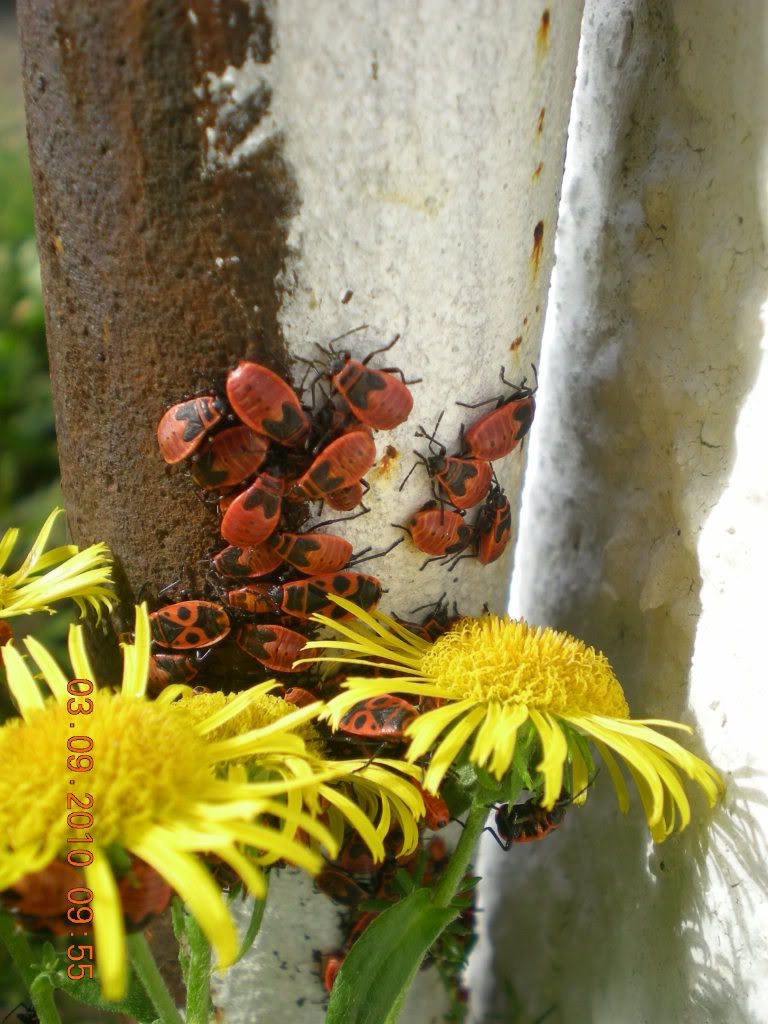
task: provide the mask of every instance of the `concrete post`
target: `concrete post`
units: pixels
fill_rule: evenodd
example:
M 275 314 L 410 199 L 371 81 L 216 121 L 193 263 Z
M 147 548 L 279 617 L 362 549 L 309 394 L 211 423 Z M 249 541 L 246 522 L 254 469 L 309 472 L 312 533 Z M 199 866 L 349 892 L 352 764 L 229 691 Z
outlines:
M 558 256 L 542 362 L 542 393 L 526 491 L 512 612 L 566 629 L 606 651 L 625 685 L 633 713 L 690 721 L 701 738 L 700 752 L 732 777 L 725 805 L 710 819 L 699 804 L 699 824 L 656 849 L 650 845 L 637 806 L 621 821 L 607 779 L 599 778 L 585 810 L 572 812 L 553 839 L 502 854 L 489 844 L 481 864 L 485 892 L 499 894 L 473 972 L 478 997 L 473 1019 L 588 1024 L 753 1024 L 765 1020 L 768 913 L 766 864 L 764 590 L 768 558 L 764 512 L 768 495 L 764 445 L 768 400 L 762 308 L 767 292 L 765 157 L 766 5 L 590 0 L 586 7 L 558 237 Z

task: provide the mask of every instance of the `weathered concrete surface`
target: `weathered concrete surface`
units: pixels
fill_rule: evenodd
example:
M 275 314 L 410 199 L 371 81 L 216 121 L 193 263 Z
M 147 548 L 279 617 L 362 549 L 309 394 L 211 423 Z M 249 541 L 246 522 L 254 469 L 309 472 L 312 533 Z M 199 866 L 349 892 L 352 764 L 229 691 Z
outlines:
M 736 5 L 589 0 L 586 11 L 560 221 L 557 264 L 542 363 L 542 393 L 530 464 L 513 599 L 514 613 L 568 629 L 607 652 L 626 687 L 634 715 L 688 720 L 702 737 L 698 750 L 731 776 L 726 803 L 710 820 L 699 802 L 699 825 L 658 848 L 650 848 L 636 800 L 628 820 L 621 820 L 607 778 L 600 777 L 584 812 L 573 812 L 553 839 L 502 856 L 490 843 L 483 858 L 484 890 L 500 893 L 488 922 L 495 949 L 482 948 L 472 971 L 481 997 L 474 1020 L 530 1022 L 549 1009 L 547 1024 L 761 1024 L 765 1021 L 768 914 L 766 859 L 765 627 L 766 529 L 766 333 L 761 311 L 768 289 L 765 174 L 766 7 L 759 2 Z

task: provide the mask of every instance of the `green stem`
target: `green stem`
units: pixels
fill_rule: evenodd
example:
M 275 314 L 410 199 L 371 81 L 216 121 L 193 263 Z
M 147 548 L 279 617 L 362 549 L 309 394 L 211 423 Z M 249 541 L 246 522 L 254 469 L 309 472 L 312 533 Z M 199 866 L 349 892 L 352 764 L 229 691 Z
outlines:
M 127 936 L 127 945 L 132 966 L 145 989 L 157 1013 L 161 1024 L 182 1024 L 182 1020 L 176 1008 L 175 1003 L 164 982 L 148 944 L 142 933 L 136 933 Z
M 433 894 L 432 902 L 439 907 L 447 907 L 455 896 L 466 873 L 488 816 L 488 805 L 484 802 L 475 802 L 470 808 L 462 834 L 445 871 Z
M 209 1024 L 211 1013 L 210 980 L 211 966 L 211 952 L 209 943 L 196 921 L 190 914 L 185 914 L 185 924 L 189 950 L 189 955 L 187 979 L 187 995 L 186 1018 L 187 1024 Z
M 15 967 L 29 993 L 40 1024 L 61 1024 L 61 1020 L 55 1005 L 53 985 L 45 975 L 39 975 L 34 966 L 34 957 L 30 946 L 22 932 L 18 929 L 12 916 L 0 911 L 0 939 L 8 950 Z

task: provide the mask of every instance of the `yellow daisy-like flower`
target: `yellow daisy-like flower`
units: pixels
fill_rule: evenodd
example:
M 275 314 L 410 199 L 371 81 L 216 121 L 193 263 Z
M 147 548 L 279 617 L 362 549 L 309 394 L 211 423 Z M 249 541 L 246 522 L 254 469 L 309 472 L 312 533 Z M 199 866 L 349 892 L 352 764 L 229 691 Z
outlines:
M 449 768 L 469 742 L 469 759 L 501 780 L 511 766 L 520 729 L 529 722 L 538 735 L 542 758 L 537 767 L 544 779 L 542 805 L 551 810 L 561 793 L 565 764 L 570 759 L 573 791 L 585 799 L 589 772 L 578 738 L 585 737 L 598 749 L 613 782 L 622 812 L 628 809 L 627 786 L 615 756 L 622 758 L 638 789 L 653 839 L 658 842 L 690 823 L 690 806 L 679 775 L 681 771 L 701 786 L 712 806 L 723 792 L 723 782 L 713 768 L 652 726 L 692 731 L 686 726 L 665 720 L 631 720 L 624 693 L 605 656 L 565 633 L 491 615 L 463 620 L 433 643 L 426 642 L 385 614 L 364 612 L 343 598 L 333 598 L 356 617 L 357 623 L 338 623 L 318 614 L 313 618 L 345 639 L 309 642 L 305 647 L 331 649 L 333 657 L 306 659 L 375 666 L 395 673 L 391 678 L 347 677 L 343 692 L 330 701 L 323 715 L 337 728 L 343 715 L 358 701 L 390 692 L 439 699 L 443 705 L 420 715 L 405 731 L 411 740 L 407 756 L 412 762 L 432 751 L 424 785 L 435 793 Z
M 138 857 L 155 869 L 186 903 L 217 954 L 220 968 L 232 963 L 238 950 L 237 934 L 219 888 L 197 855 L 212 852 L 229 865 L 257 898 L 265 894 L 264 876 L 255 861 L 259 854 L 283 858 L 314 873 L 323 865 L 318 854 L 268 822 L 287 822 L 335 853 L 337 846 L 329 830 L 295 804 L 291 793 L 313 779 L 311 772 L 262 782 L 222 778 L 218 766 L 243 755 L 279 749 L 300 759 L 305 752 L 304 741 L 292 731 L 315 714 L 321 705 L 299 709 L 264 728 L 254 728 L 230 740 L 209 740 L 209 733 L 224 723 L 232 706 L 201 720 L 186 708 L 173 708 L 144 699 L 150 652 L 150 628 L 146 606 L 137 609 L 135 643 L 123 645 L 124 671 L 120 692 L 72 684 L 46 649 L 31 637 L 23 641 L 53 696 L 45 699 L 23 656 L 12 646 L 4 648 L 8 682 L 22 717 L 0 726 L 0 891 L 12 886 L 23 876 L 41 870 L 74 848 L 70 839 L 83 836 L 68 826 L 69 797 L 90 794 L 92 864 L 84 867 L 85 885 L 93 891 L 93 928 L 101 986 L 105 999 L 121 999 L 126 989 L 126 944 L 122 911 L 109 848 L 119 848 Z M 81 627 L 72 626 L 69 635 L 69 656 L 76 678 L 94 682 Z M 257 702 L 272 684 L 265 684 L 236 697 L 238 708 Z
M 48 516 L 24 562 L 15 572 L 6 575 L 2 573 L 21 532 L 16 528 L 8 529 L 0 540 L 0 619 L 43 611 L 53 613 L 52 603 L 68 598 L 76 601 L 82 615 L 90 605 L 99 617 L 103 606 L 110 610 L 114 601 L 114 596 L 109 586 L 111 582 L 111 561 L 108 547 L 100 542 L 81 551 L 74 545 L 62 545 L 46 552 L 45 548 L 56 520 L 63 510 L 58 507 Z
M 230 766 L 238 758 L 250 779 L 303 778 L 306 784 L 291 797 L 299 807 L 303 803 L 313 813 L 326 813 L 330 830 L 339 844 L 343 839 L 346 825 L 353 827 L 369 848 L 376 862 L 385 859 L 384 839 L 396 821 L 403 835 L 402 854 L 411 853 L 418 845 L 418 821 L 424 814 L 423 797 L 411 780 L 421 778 L 421 770 L 400 760 L 377 758 L 371 761 L 360 759 L 328 760 L 324 740 L 309 720 L 293 730 L 305 742 L 305 753 L 300 756 L 279 747 L 255 747 L 251 742 L 247 753 L 242 753 L 242 735 L 258 727 L 263 737 L 270 736 L 289 715 L 295 714 L 294 707 L 277 696 L 265 696 L 257 703 L 244 704 L 239 696 L 211 693 L 185 697 L 171 706 L 188 709 L 205 728 L 209 740 Z M 190 694 L 190 687 L 178 686 L 163 691 L 159 698 L 171 702 L 179 693 Z M 264 854 L 261 863 L 271 863 L 278 859 L 277 854 Z M 222 722 L 223 712 L 231 716 Z

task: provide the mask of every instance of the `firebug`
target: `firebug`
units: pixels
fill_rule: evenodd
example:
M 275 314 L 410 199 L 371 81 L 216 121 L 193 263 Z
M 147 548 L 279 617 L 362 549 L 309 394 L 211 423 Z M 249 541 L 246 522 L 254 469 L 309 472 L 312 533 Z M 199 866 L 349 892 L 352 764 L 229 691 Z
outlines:
M 367 366 L 373 356 L 389 350 L 399 340 L 399 334 L 390 344 L 369 354 L 363 361 L 352 358 L 349 352 L 333 353 L 329 368 L 332 384 L 356 418 L 362 423 L 375 429 L 392 429 L 407 420 L 413 406 L 413 398 L 400 370 L 390 368 L 384 369 L 374 369 Z M 394 375 L 399 373 L 401 380 Z
M 366 486 L 363 481 L 358 481 L 348 487 L 344 487 L 325 495 L 324 499 L 331 508 L 337 511 L 350 511 L 362 503 L 363 496 L 366 492 Z
M 310 424 L 295 392 L 289 384 L 271 370 L 257 363 L 242 360 L 228 375 L 226 383 L 227 396 L 234 411 L 245 424 L 257 433 L 265 435 L 286 446 L 294 446 L 300 443 L 309 432 Z
M 233 579 L 258 577 L 266 575 L 274 571 L 283 563 L 283 559 L 267 542 L 257 546 L 241 547 L 231 545 L 218 552 L 212 559 L 212 564 L 215 570 L 222 576 Z
M 438 502 L 433 500 L 424 505 L 411 519 L 407 527 L 400 527 L 408 532 L 414 545 L 421 551 L 432 556 L 450 555 L 467 547 L 472 538 L 472 528 L 464 522 L 463 516 L 458 512 L 447 509 Z
M 307 637 L 282 625 L 274 625 L 247 623 L 240 627 L 236 637 L 236 643 L 243 651 L 272 671 L 286 672 L 301 671 L 301 666 L 294 669 L 293 664 L 307 641 Z
M 166 606 L 150 614 L 149 618 L 153 638 L 158 645 L 176 650 L 194 649 L 207 647 L 217 643 L 224 639 L 231 629 L 229 619 L 223 608 L 212 602 L 200 600 L 189 600 Z
M 339 730 L 343 733 L 364 738 L 391 740 L 402 738 L 405 728 L 418 717 L 418 710 L 406 701 L 396 696 L 384 694 L 358 702 L 340 719 Z
M 320 574 L 338 571 L 348 562 L 352 554 L 352 543 L 338 535 L 309 532 L 304 534 L 284 533 L 273 535 L 267 543 L 274 552 L 295 569 L 306 574 Z
M 318 700 L 314 695 L 305 689 L 298 687 L 287 687 L 282 697 L 287 703 L 292 704 L 297 707 L 304 707 Z
M 190 455 L 199 447 L 209 430 L 220 421 L 225 410 L 224 403 L 217 395 L 205 395 L 176 404 L 165 411 L 157 428 L 157 440 L 164 460 L 170 464 L 178 463 Z
M 513 451 L 530 430 L 535 412 L 535 402 L 534 395 L 536 388 L 527 388 L 524 383 L 516 385 L 505 380 L 503 367 L 501 373 L 501 381 L 513 389 L 511 395 L 494 399 L 497 403 L 495 408 L 478 419 L 463 432 L 464 450 L 475 458 L 493 461 L 502 458 Z M 467 409 L 477 407 L 466 405 Z
M 194 456 L 191 471 L 193 478 L 198 485 L 206 489 L 220 489 L 236 486 L 255 474 L 263 463 L 268 451 L 269 441 L 265 436 L 254 433 L 248 426 L 238 425 L 224 430 L 209 439 Z
M 477 558 L 485 566 L 501 557 L 510 539 L 512 521 L 510 504 L 501 487 L 495 484 L 491 490 L 477 520 L 476 529 L 476 538 Z
M 221 524 L 221 536 L 231 544 L 243 547 L 260 545 L 275 531 L 280 519 L 282 497 L 284 486 L 283 480 L 264 473 L 259 475 L 253 483 L 230 503 L 225 512 Z
M 310 467 L 295 483 L 292 490 L 292 496 L 297 499 L 323 500 L 329 495 L 357 484 L 374 462 L 376 457 L 375 445 L 369 433 L 362 430 L 353 430 L 334 440 L 318 454 Z

